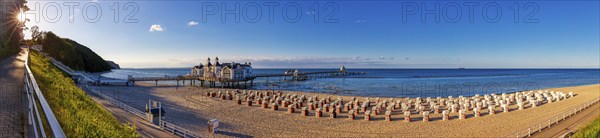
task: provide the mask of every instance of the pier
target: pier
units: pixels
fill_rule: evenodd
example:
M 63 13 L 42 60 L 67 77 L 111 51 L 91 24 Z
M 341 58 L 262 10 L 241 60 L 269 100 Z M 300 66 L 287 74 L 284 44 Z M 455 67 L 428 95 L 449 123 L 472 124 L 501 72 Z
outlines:
M 280 73 L 266 74 L 258 74 L 247 77 L 237 79 L 233 79 L 212 77 L 197 76 L 187 75 L 174 76 L 156 77 L 137 77 L 129 76 L 127 80 L 133 84 L 136 82 L 143 81 L 154 81 L 157 86 L 159 81 L 176 81 L 178 87 L 181 81 L 184 86 L 187 80 L 191 86 L 196 85 L 197 82 L 199 82 L 201 87 L 210 87 L 233 88 L 247 88 L 248 85 L 253 86 L 254 84 L 254 80 L 258 78 L 267 78 L 267 83 L 270 77 L 283 77 L 283 80 L 296 81 L 302 81 L 310 79 L 325 78 L 342 78 L 350 76 L 364 75 L 368 73 L 364 72 L 348 72 L 343 68 L 339 70 L 326 71 L 314 72 L 301 72 L 298 70 L 292 71 L 294 72 L 289 71 L 279 74 Z

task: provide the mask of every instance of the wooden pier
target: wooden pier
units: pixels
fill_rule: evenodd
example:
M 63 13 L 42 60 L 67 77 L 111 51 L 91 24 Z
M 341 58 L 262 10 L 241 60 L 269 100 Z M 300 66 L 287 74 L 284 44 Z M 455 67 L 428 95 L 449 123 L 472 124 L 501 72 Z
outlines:
M 283 77 L 284 80 L 301 81 L 310 79 L 323 78 L 341 78 L 349 76 L 363 75 L 367 72 L 350 72 L 338 70 L 317 72 L 300 72 L 296 71 L 292 73 L 288 72 L 280 74 L 259 74 L 248 77 L 241 79 L 228 79 L 212 77 L 200 77 L 188 75 L 175 76 L 155 77 L 137 77 L 129 76 L 128 81 L 134 84 L 134 82 L 145 81 L 154 81 L 157 86 L 159 81 L 176 81 L 178 87 L 181 80 L 183 86 L 187 80 L 191 86 L 196 85 L 197 80 L 199 82 L 201 87 L 210 87 L 233 88 L 247 88 L 248 84 L 251 86 L 255 85 L 253 81 L 257 78 L 267 78 L 274 77 Z

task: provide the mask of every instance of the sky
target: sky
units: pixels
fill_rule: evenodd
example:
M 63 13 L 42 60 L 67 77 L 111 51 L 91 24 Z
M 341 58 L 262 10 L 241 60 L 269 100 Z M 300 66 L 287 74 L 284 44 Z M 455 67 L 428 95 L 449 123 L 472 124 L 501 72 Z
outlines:
M 114 61 L 126 68 L 150 68 L 189 67 L 206 62 L 207 58 L 219 57 L 220 62 L 251 62 L 255 68 L 336 68 L 343 66 L 350 68 L 554 68 L 600 68 L 600 1 L 537 1 L 532 2 L 516 1 L 397 1 L 381 0 L 375 1 L 359 0 L 337 1 L 263 1 L 243 0 L 239 1 L 147 0 L 121 1 L 62 1 L 30 0 L 27 5 L 31 8 L 24 16 L 32 21 L 27 26 L 39 26 L 41 30 L 54 32 L 59 36 L 72 39 L 91 48 L 105 59 Z

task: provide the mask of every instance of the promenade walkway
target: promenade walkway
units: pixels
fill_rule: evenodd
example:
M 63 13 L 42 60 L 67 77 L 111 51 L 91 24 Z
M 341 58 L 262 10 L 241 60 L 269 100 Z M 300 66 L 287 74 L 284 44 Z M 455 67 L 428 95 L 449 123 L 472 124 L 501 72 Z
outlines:
M 591 122 L 593 122 L 596 117 L 600 116 L 600 104 L 595 104 L 589 108 L 582 111 L 582 112 L 564 120 L 553 126 L 539 133 L 532 135 L 533 138 L 542 138 L 559 137 L 563 137 L 569 134 L 570 133 L 575 131 L 582 127 L 584 127 Z
M 22 50 L 19 54 L 9 57 L 0 61 L 0 137 L 24 137 L 25 124 L 26 120 L 25 113 L 25 108 L 26 110 L 22 93 L 24 72 L 24 64 L 27 53 L 28 54 L 26 50 Z

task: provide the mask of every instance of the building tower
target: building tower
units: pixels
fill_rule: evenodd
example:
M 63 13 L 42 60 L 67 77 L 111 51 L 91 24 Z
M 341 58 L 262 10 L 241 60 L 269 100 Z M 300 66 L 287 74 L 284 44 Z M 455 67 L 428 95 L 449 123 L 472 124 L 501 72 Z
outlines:
M 211 61 L 210 56 L 207 60 L 207 64 L 206 62 L 207 66 L 211 66 L 212 64 L 211 65 Z
M 215 64 L 216 66 L 220 66 L 219 59 L 217 56 L 215 59 Z

